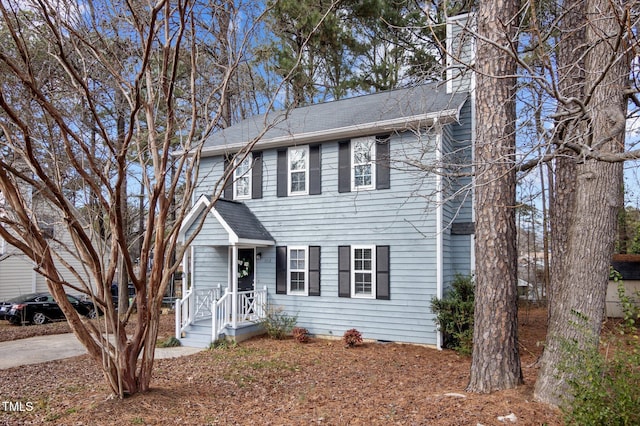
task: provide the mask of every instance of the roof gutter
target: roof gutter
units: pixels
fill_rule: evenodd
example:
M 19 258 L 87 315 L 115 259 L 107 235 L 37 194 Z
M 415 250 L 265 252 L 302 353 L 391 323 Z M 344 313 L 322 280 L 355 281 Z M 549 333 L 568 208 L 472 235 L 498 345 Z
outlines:
M 261 139 L 258 143 L 260 149 L 276 148 L 290 145 L 294 142 L 298 144 L 305 144 L 351 138 L 373 133 L 395 131 L 401 131 L 413 129 L 417 126 L 430 125 L 436 121 L 441 124 L 448 124 L 458 120 L 460 111 L 464 102 L 457 108 L 410 116 L 378 121 L 313 132 L 306 132 L 270 138 Z M 201 153 L 203 157 L 213 156 L 238 151 L 246 146 L 249 141 L 245 141 L 241 143 L 204 147 Z

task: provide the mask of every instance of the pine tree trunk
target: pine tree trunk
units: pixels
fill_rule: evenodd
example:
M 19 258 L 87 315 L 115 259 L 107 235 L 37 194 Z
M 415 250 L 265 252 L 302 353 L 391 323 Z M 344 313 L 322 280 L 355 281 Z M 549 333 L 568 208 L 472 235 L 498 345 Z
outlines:
M 557 284 L 550 309 L 550 318 L 546 343 L 534 395 L 537 400 L 554 405 L 561 405 L 568 394 L 568 381 L 572 374 L 569 368 L 560 368 L 567 342 L 576 341 L 580 347 L 588 349 L 594 344 L 593 338 L 599 336 L 604 313 L 606 291 L 616 235 L 623 167 L 621 163 L 611 163 L 591 158 L 578 160 L 575 165 L 576 179 L 573 210 L 568 219 L 570 223 L 562 274 L 554 279 Z M 577 141 L 596 148 L 602 153 L 620 153 L 624 147 L 626 105 L 623 93 L 627 83 L 630 64 L 628 58 L 620 53 L 624 47 L 624 43 L 615 48 L 621 21 L 613 16 L 612 3 L 607 0 L 587 0 L 587 16 L 594 17 L 587 26 L 585 46 L 588 50 L 585 59 L 585 92 L 593 94 L 587 103 L 588 131 Z
M 579 107 L 576 102 L 558 102 L 556 114 L 563 118 L 558 120 L 555 125 L 556 129 L 553 142 L 556 148 L 555 170 L 553 196 L 550 201 L 551 251 L 553 255 L 551 264 L 550 285 L 548 291 L 548 305 L 552 311 L 554 293 L 560 279 L 565 273 L 565 262 L 567 250 L 569 230 L 572 218 L 576 185 L 576 153 L 568 149 L 562 149 L 563 142 L 579 136 L 584 132 L 584 124 L 581 116 L 571 112 Z M 584 42 L 586 0 L 567 0 L 564 4 L 562 19 L 559 24 L 562 35 L 561 41 L 557 47 L 558 53 L 557 70 L 558 86 L 561 96 L 567 99 L 582 99 L 584 94 L 584 64 L 583 51 L 579 48 Z
M 512 388 L 522 383 L 522 375 L 517 342 L 517 263 L 515 212 L 515 116 L 516 66 L 512 58 L 489 43 L 479 40 L 477 55 L 477 74 L 476 97 L 477 113 L 475 154 L 476 160 L 476 180 L 475 184 L 476 206 L 476 287 L 474 325 L 474 341 L 470 380 L 467 390 L 473 392 L 486 393 L 502 389 Z M 501 45 L 505 45 L 512 41 L 517 27 L 519 1 L 498 0 L 481 2 L 478 19 L 478 30 L 480 37 L 485 37 Z

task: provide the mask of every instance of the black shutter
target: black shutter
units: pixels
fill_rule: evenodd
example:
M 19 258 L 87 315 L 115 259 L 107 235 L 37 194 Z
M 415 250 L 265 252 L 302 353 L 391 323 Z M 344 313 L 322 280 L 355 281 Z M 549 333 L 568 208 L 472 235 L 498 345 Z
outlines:
M 338 161 L 338 189 L 339 193 L 350 192 L 351 190 L 351 164 L 350 141 L 343 141 L 339 142 Z
M 351 276 L 350 267 L 350 258 L 351 246 L 338 246 L 338 263 L 339 275 L 338 292 L 339 297 L 350 297 L 351 292 L 350 285 L 350 274 Z
M 320 296 L 320 254 L 321 248 L 318 246 L 309 246 L 309 269 L 308 267 L 309 275 L 309 296 Z
M 233 198 L 233 172 L 231 171 L 233 158 L 232 156 L 226 155 L 224 159 L 224 175 L 225 179 L 230 173 L 227 182 L 223 190 L 223 198 L 230 200 L 234 199 Z
M 288 176 L 287 153 L 287 149 L 283 149 L 277 151 L 277 197 L 286 197 L 288 193 L 287 189 L 288 183 Z
M 309 147 L 309 194 L 314 195 L 321 194 L 321 145 L 313 145 Z
M 376 138 L 376 189 L 390 189 L 390 154 L 389 137 L 387 136 Z
M 277 246 L 276 249 L 276 294 L 287 294 L 287 246 Z
M 389 246 L 376 246 L 376 299 L 390 300 L 390 281 L 389 277 L 390 261 L 390 255 Z
M 251 195 L 253 199 L 261 199 L 263 194 L 262 193 L 262 168 L 263 160 L 261 151 L 257 152 L 253 152 L 252 181 L 252 195 Z

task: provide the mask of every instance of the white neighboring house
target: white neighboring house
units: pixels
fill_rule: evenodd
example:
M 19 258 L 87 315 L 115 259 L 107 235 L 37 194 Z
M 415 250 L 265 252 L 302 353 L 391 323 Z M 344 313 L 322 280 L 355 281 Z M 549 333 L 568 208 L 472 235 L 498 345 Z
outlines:
M 48 290 L 45 278 L 36 271 L 36 265 L 29 257 L 0 237 L 0 301 L 4 301 L 21 295 Z M 45 223 L 41 223 L 41 228 L 45 231 L 52 246 L 57 253 L 85 277 L 87 277 L 87 282 L 92 282 L 82 265 L 82 262 L 63 249 L 64 245 L 72 246 L 72 241 L 64 226 L 59 223 L 61 216 L 54 211 L 51 206 L 41 203 L 34 202 L 34 196 L 30 196 L 33 207 L 40 212 L 44 212 L 43 216 L 47 219 Z M 72 285 L 80 286 L 78 279 L 61 266 L 60 270 L 63 277 Z M 66 289 L 67 293 L 76 295 L 79 293 L 71 289 Z M 4 206 L 4 197 L 0 193 L 0 205 Z M 0 214 L 7 215 L 4 207 Z M 43 210 L 51 208 L 50 212 Z

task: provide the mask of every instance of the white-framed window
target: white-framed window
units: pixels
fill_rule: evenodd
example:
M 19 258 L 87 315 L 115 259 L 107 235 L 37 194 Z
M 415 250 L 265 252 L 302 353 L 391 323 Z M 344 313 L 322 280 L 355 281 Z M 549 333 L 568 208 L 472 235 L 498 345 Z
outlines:
M 304 195 L 308 194 L 309 153 L 309 146 L 301 146 L 299 147 L 290 147 L 288 150 L 288 195 Z
M 308 295 L 308 247 L 304 246 L 291 246 L 287 248 L 288 269 L 287 272 L 287 294 L 300 295 Z
M 351 140 L 351 162 L 352 166 L 351 173 L 351 178 L 352 190 L 375 189 L 375 165 L 376 141 L 375 137 L 363 137 L 361 138 L 355 138 Z
M 375 246 L 371 245 L 353 245 L 351 249 L 351 297 L 356 298 L 376 298 L 376 290 L 375 273 L 376 269 L 375 254 Z
M 252 175 L 251 171 L 252 163 L 252 156 L 250 152 L 242 163 L 238 158 L 236 161 L 237 166 L 234 171 L 233 194 L 235 199 L 251 199 L 252 183 Z

